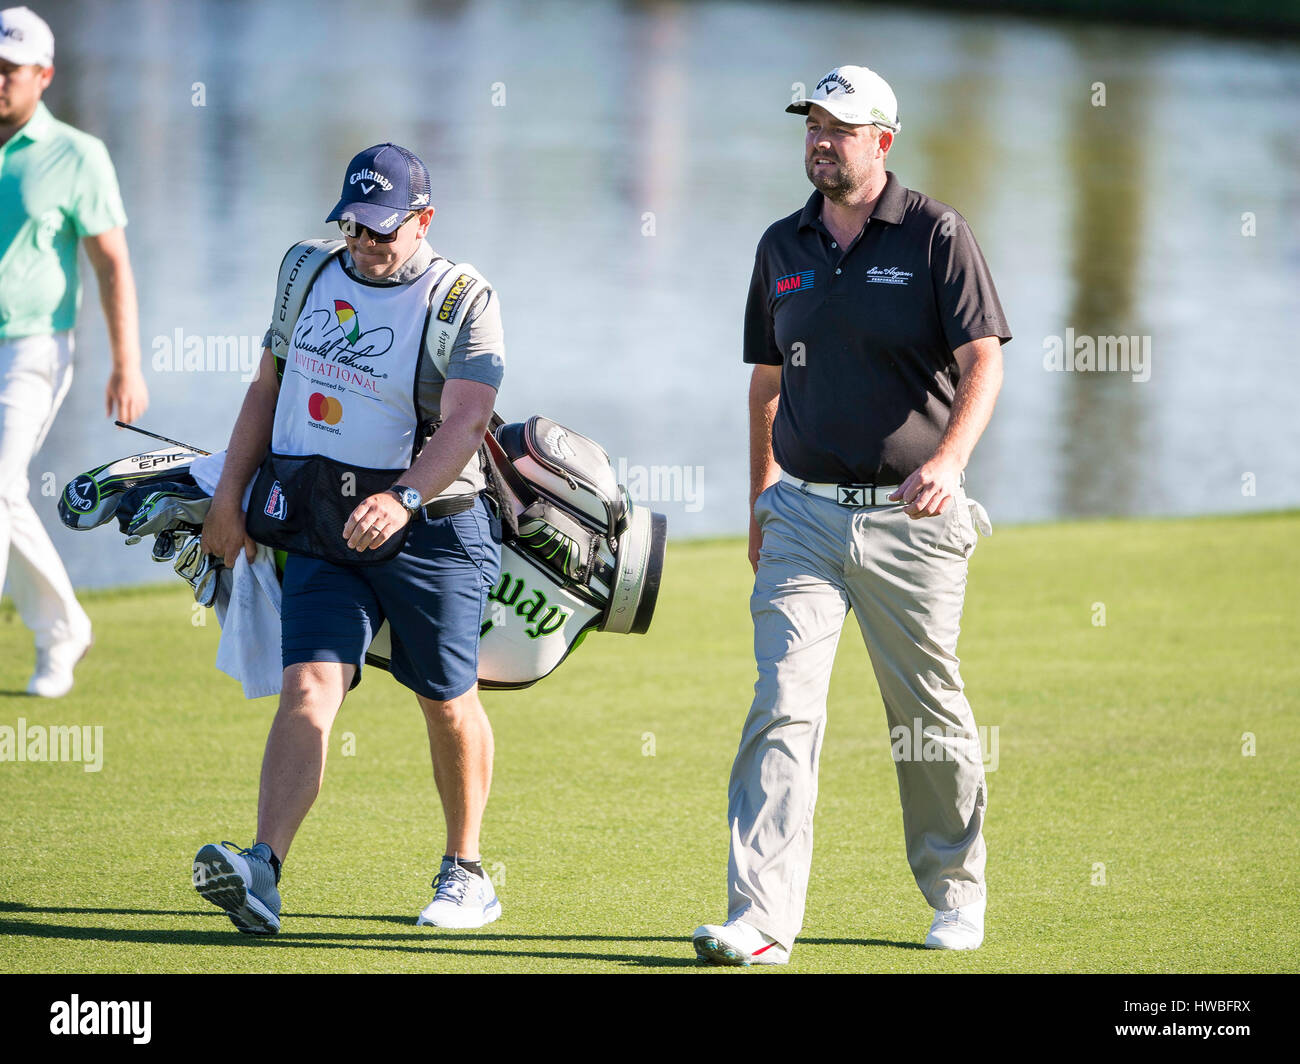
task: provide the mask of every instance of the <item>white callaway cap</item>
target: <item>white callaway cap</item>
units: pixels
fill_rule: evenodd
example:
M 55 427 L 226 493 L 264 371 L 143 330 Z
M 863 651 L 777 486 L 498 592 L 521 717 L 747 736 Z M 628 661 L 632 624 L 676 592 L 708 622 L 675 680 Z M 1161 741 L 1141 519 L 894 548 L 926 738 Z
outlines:
M 895 94 L 885 80 L 869 69 L 861 66 L 845 65 L 833 69 L 819 81 L 812 95 L 794 102 L 785 108 L 788 113 L 807 114 L 812 104 L 821 106 L 842 122 L 853 125 L 873 124 L 896 133 L 901 130 Z
M 47 68 L 53 64 L 54 50 L 54 37 L 46 22 L 27 7 L 12 7 L 0 11 L 0 59 L 18 65 L 35 65 Z

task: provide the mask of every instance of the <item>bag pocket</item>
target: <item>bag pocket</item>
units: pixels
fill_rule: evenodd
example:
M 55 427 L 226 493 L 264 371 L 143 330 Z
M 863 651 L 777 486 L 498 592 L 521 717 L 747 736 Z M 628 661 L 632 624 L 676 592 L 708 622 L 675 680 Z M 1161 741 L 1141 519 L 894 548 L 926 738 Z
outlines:
M 250 496 L 246 522 L 247 534 L 260 544 L 338 564 L 353 565 L 379 564 L 395 557 L 404 545 L 410 525 L 409 521 L 378 548 L 359 551 L 349 547 L 341 534 L 348 517 L 365 498 L 387 490 L 405 470 L 362 468 L 322 456 L 295 456 L 269 452 L 258 470 Z

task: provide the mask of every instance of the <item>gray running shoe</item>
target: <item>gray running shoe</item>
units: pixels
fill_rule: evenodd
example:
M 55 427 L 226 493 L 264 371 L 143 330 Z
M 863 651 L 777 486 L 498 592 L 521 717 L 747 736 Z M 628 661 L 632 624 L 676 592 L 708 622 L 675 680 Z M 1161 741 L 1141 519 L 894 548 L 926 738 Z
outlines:
M 193 884 L 202 897 L 226 911 L 232 922 L 243 933 L 263 935 L 275 934 L 279 929 L 281 901 L 276 885 L 274 871 L 268 860 L 272 852 L 264 842 L 249 849 L 240 849 L 232 843 L 224 841 L 221 845 L 209 844 L 199 850 L 193 862 Z
M 417 926 L 431 926 L 461 929 L 477 928 L 494 921 L 500 917 L 502 908 L 489 879 L 475 874 L 462 866 L 455 859 L 444 859 L 439 872 L 432 883 L 435 893 L 433 899 L 417 919 Z

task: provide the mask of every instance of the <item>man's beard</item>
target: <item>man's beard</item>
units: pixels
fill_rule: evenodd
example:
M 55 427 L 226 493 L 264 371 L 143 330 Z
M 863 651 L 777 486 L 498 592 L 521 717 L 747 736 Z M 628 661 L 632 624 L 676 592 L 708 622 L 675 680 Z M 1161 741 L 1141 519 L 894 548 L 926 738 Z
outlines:
M 842 162 L 837 162 L 833 173 L 825 173 L 817 174 L 811 158 L 807 158 L 805 166 L 807 176 L 816 189 L 831 201 L 837 201 L 842 199 L 856 191 L 861 182 L 857 179 L 858 175 L 848 170 Z

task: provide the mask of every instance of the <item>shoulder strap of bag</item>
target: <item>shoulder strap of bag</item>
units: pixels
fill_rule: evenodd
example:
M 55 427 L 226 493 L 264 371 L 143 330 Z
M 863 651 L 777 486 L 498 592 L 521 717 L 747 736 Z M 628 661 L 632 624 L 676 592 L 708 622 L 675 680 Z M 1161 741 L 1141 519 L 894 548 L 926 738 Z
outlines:
M 303 308 L 307 293 L 321 270 L 344 250 L 345 240 L 337 239 L 309 239 L 293 245 L 284 256 L 280 267 L 271 322 L 271 347 L 276 366 L 277 380 L 282 380 L 293 329 Z
M 433 390 L 427 386 L 446 379 L 453 348 L 470 309 L 478 298 L 491 290 L 487 282 L 475 268 L 467 263 L 449 265 L 431 292 L 425 320 L 415 381 L 414 396 L 418 428 L 416 454 L 421 449 L 436 428 L 440 419 L 438 413 L 421 405 L 419 398 Z
M 470 309 L 481 295 L 491 290 L 487 280 L 469 263 L 451 264 L 432 291 L 424 332 L 421 372 L 428 364 L 445 380 L 454 345 Z
M 445 380 L 456 340 L 470 310 L 479 299 L 492 289 L 478 269 L 467 263 L 455 263 L 448 268 L 431 294 L 417 376 L 434 372 Z M 494 412 L 480 450 L 488 488 L 509 537 L 516 538 L 520 535 L 514 499 L 518 498 L 523 506 L 532 500 L 532 494 L 514 473 L 492 434 L 504 421 Z M 436 426 L 426 411 L 420 411 L 422 446 Z

